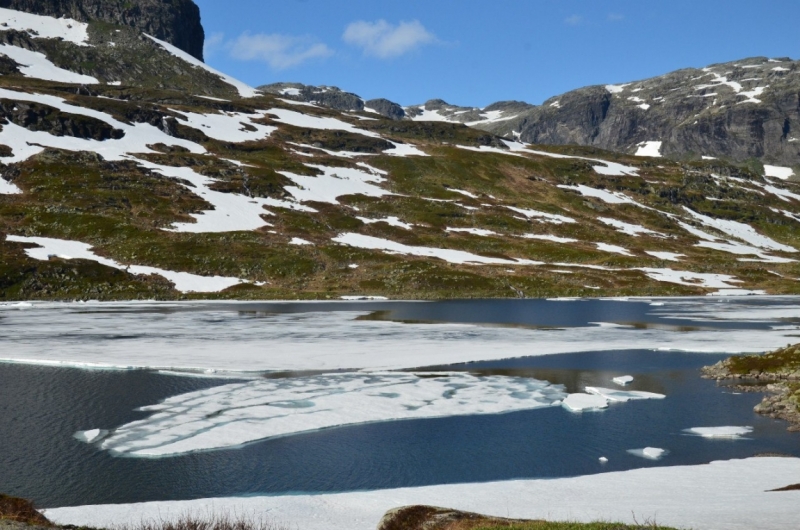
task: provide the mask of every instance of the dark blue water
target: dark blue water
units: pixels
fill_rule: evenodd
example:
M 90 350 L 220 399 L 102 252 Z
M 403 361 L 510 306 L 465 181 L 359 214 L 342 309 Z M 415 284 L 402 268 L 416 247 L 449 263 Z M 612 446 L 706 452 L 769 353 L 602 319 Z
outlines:
M 241 448 L 150 460 L 113 457 L 71 437 L 78 430 L 97 427 L 111 428 L 145 416 L 133 409 L 175 395 L 231 381 L 179 377 L 144 371 L 112 372 L 0 364 L 0 491 L 30 498 L 45 506 L 183 499 L 259 493 L 325 492 L 534 477 L 561 477 L 649 466 L 695 464 L 772 452 L 800 456 L 800 435 L 787 432 L 785 423 L 758 416 L 751 411 L 761 394 L 735 394 L 699 377 L 699 367 L 723 358 L 715 355 L 629 351 L 571 354 L 462 365 L 450 369 L 533 377 L 566 385 L 571 392 L 589 385 L 609 386 L 610 376 L 628 372 L 637 378 L 631 388 L 664 393 L 669 397 L 661 401 L 640 401 L 612 406 L 606 411 L 574 414 L 558 407 L 497 415 L 403 421 L 345 427 L 260 442 Z M 728 441 L 686 436 L 681 431 L 692 426 L 751 425 L 756 429 L 749 439 Z M 671 453 L 656 463 L 633 456 L 625 451 L 646 446 L 662 447 Z M 609 457 L 609 464 L 600 465 L 599 456 Z

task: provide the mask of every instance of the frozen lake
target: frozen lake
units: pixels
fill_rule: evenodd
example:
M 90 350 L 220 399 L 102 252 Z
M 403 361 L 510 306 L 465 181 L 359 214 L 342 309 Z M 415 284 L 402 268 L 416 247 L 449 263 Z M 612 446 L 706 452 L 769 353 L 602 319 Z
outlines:
M 744 299 L 450 301 L 434 302 L 41 304 L 0 305 L 0 379 L 0 432 L 5 433 L 0 461 L 1 490 L 51 506 L 189 499 L 243 495 L 336 492 L 518 479 L 570 477 L 641 468 L 702 464 L 769 453 L 800 456 L 800 435 L 786 432 L 786 424 L 753 414 L 760 394 L 738 394 L 699 377 L 699 368 L 723 358 L 725 352 L 763 351 L 797 340 L 800 312 L 797 298 L 748 298 Z M 686 432 L 693 427 L 753 427 L 738 438 L 706 438 Z M 604 410 L 570 411 L 563 402 L 573 398 L 603 401 Z M 634 378 L 627 386 L 612 381 L 625 374 Z

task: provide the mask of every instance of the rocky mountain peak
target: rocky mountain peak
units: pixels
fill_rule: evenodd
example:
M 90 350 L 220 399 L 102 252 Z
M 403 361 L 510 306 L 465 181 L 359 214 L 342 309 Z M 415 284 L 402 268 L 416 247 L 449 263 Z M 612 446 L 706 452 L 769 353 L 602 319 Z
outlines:
M 202 25 L 198 6 L 191 0 L 0 0 L 0 7 L 41 15 L 71 18 L 82 22 L 99 21 L 132 27 L 174 45 L 198 59 L 203 61 L 204 31 Z

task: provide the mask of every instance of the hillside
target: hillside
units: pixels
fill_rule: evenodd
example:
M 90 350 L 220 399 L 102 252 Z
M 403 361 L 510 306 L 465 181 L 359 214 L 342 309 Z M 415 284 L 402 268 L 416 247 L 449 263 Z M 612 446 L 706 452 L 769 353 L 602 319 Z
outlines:
M 529 145 L 458 123 L 385 118 L 366 105 L 363 110 L 339 110 L 297 100 L 302 87 L 286 87 L 264 94 L 210 69 L 188 53 L 128 25 L 60 19 L 0 9 L 0 69 L 0 165 L 0 299 L 272 298 L 537 296 L 678 295 L 718 293 L 797 293 L 800 188 L 783 169 L 763 167 L 757 159 L 739 166 L 723 160 L 674 160 L 605 151 L 593 147 Z

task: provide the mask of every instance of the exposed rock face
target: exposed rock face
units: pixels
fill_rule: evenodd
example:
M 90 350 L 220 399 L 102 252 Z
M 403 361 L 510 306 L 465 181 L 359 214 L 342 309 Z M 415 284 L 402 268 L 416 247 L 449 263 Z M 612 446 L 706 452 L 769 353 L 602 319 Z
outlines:
M 391 119 L 398 120 L 405 118 L 405 111 L 400 105 L 384 98 L 379 98 L 370 100 L 365 103 L 365 108 L 374 111 L 380 115 Z
M 526 521 L 484 516 L 479 514 L 438 507 L 416 505 L 418 506 L 406 506 L 390 510 L 385 514 L 377 526 L 377 530 L 447 530 L 453 528 L 462 529 L 495 526 L 509 526 L 514 523 L 520 524 L 532 522 Z
M 554 97 L 508 121 L 476 125 L 481 128 L 509 137 L 516 131 L 522 141 L 543 144 L 574 144 L 594 146 L 627 153 L 635 153 L 642 142 L 662 142 L 661 155 L 678 158 L 723 157 L 738 161 L 756 157 L 767 163 L 792 166 L 800 164 L 800 83 L 800 62 L 783 59 L 752 58 L 736 62 L 720 64 L 701 69 L 686 69 L 653 78 L 621 85 L 596 86 L 579 89 Z
M 337 87 L 329 86 L 312 86 L 295 83 L 276 83 L 258 87 L 258 89 L 268 93 L 280 95 L 286 98 L 311 103 L 341 111 L 364 111 L 364 102 L 362 98 L 355 94 L 343 91 Z
M 0 0 L 0 7 L 55 17 L 66 17 L 85 22 L 98 20 L 119 25 L 130 26 L 172 44 L 199 59 L 203 60 L 204 31 L 201 23 L 199 7 L 191 0 Z

